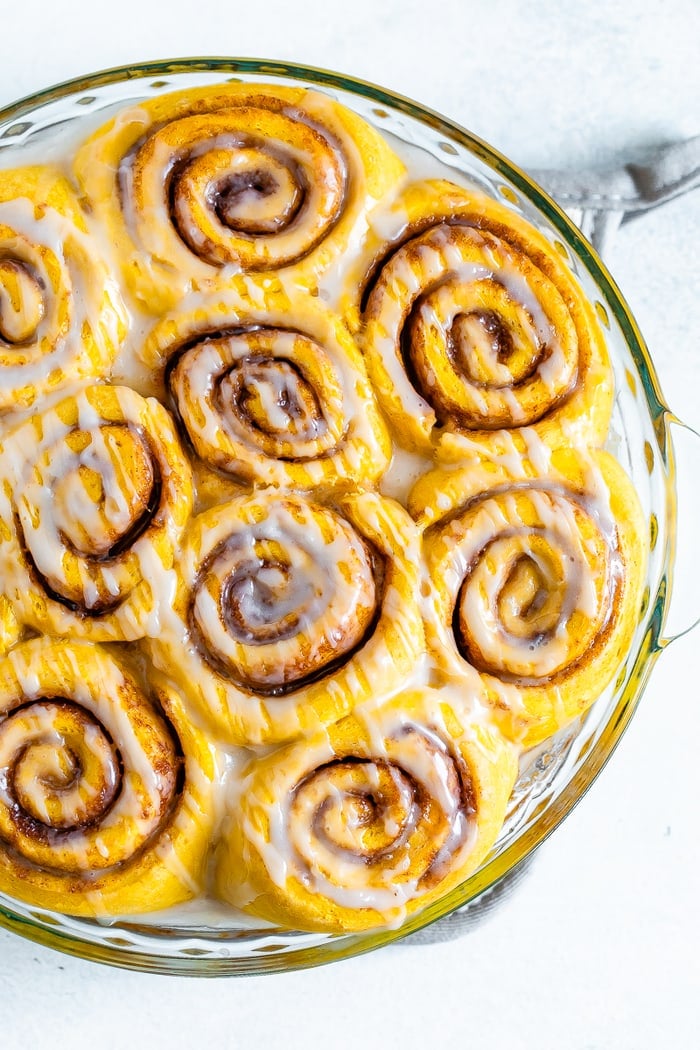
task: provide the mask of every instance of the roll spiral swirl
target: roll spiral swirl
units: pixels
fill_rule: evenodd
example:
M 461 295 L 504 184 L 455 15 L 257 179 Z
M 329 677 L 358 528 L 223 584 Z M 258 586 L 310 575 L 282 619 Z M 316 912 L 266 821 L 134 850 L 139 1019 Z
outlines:
M 16 647 L 0 664 L 0 890 L 13 892 L 19 878 L 25 901 L 72 914 L 118 914 L 165 906 L 193 897 L 202 878 L 204 858 L 211 826 L 211 784 L 215 771 L 210 749 L 186 722 L 176 696 L 163 685 L 146 694 L 131 673 L 101 647 L 86 643 L 37 639 Z
M 340 718 L 366 697 L 395 688 L 408 675 L 424 643 L 417 603 L 417 533 L 409 517 L 397 504 L 370 493 L 345 497 L 335 510 L 294 495 L 263 492 L 208 510 L 195 519 L 177 566 L 178 586 L 173 605 L 174 616 L 163 619 L 163 630 L 150 642 L 154 662 L 177 678 L 192 702 L 225 740 L 246 745 L 290 739 L 304 731 Z
M 99 377 L 107 373 L 126 331 L 126 316 L 121 296 L 103 261 L 98 258 L 92 249 L 84 218 L 64 177 L 49 168 L 32 167 L 0 172 L 0 413 L 32 406 L 39 396 L 85 377 Z
M 461 456 L 460 433 L 488 442 L 492 431 L 530 426 L 552 446 L 573 440 L 596 445 L 605 440 L 612 406 L 612 379 L 605 345 L 593 312 L 564 264 L 543 237 L 511 211 L 484 196 L 438 181 L 411 185 L 390 209 L 382 230 L 396 229 L 389 243 L 370 238 L 362 266 L 367 272 L 362 300 L 350 310 L 351 321 L 363 325 L 362 343 L 371 377 L 383 405 L 407 447 L 417 446 L 430 452 L 439 441 L 455 459 Z
M 477 452 L 471 465 L 430 473 L 420 480 L 410 497 L 415 512 L 426 528 L 424 543 L 432 591 L 424 604 L 428 642 L 441 666 L 452 674 L 482 681 L 506 733 L 525 747 L 533 746 L 585 711 L 609 683 L 630 643 L 639 612 L 645 563 L 644 519 L 635 493 L 623 470 L 607 453 L 558 449 L 549 455 L 540 444 L 537 470 L 520 443 L 504 438 L 488 457 Z M 548 456 L 548 468 L 543 472 L 542 455 Z
M 354 714 L 324 732 L 253 762 L 244 776 L 238 810 L 220 850 L 216 882 L 219 895 L 257 916 L 287 923 L 291 916 L 300 929 L 353 931 L 400 923 L 405 916 L 455 886 L 482 861 L 495 840 L 516 775 L 516 756 L 501 737 L 476 716 L 463 695 L 455 701 L 447 691 L 420 690 L 403 694 L 391 703 Z
M 18 622 L 11 604 L 4 594 L 0 594 L 0 656 L 3 656 L 15 644 L 19 641 L 21 634 L 21 627 Z
M 164 587 L 173 564 L 175 549 L 192 507 L 191 472 L 168 413 L 153 399 L 144 399 L 129 388 L 113 386 L 90 387 L 27 420 L 8 435 L 0 448 L 0 473 L 5 495 L 0 495 L 0 567 L 5 591 L 20 621 L 48 634 L 68 634 L 99 640 L 130 640 L 158 630 L 159 587 Z
M 117 240 L 128 245 L 122 256 L 125 275 L 140 303 L 153 312 L 174 305 L 186 291 L 206 286 L 223 274 L 229 283 L 235 274 L 293 268 L 295 283 L 315 285 L 320 274 L 332 264 L 359 222 L 364 223 L 367 203 L 382 196 L 403 171 L 403 166 L 373 128 L 326 97 L 307 90 L 277 86 L 231 84 L 170 94 L 146 101 L 99 130 L 78 153 L 75 166 L 80 183 L 100 218 Z
M 187 309 L 167 315 L 150 333 L 140 354 L 149 367 L 165 373 L 168 390 L 188 437 L 203 462 L 245 482 L 304 489 L 345 486 L 377 480 L 391 458 L 391 443 L 364 369 L 363 359 L 340 321 L 313 299 L 279 290 L 268 291 L 249 282 L 247 295 L 197 296 Z

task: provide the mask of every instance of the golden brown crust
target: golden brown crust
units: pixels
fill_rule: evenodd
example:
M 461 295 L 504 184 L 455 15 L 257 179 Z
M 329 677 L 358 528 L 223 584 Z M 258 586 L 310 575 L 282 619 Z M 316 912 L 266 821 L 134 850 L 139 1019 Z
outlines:
M 431 590 L 424 604 L 428 644 L 445 670 L 473 684 L 476 677 L 486 689 L 502 730 L 523 748 L 534 746 L 583 713 L 604 690 L 619 667 L 638 622 L 646 562 L 646 538 L 641 507 L 628 478 L 608 452 L 556 449 L 545 464 L 528 459 L 527 450 L 511 437 L 489 456 L 476 451 L 471 464 L 425 475 L 410 494 L 414 511 L 426 527 L 424 543 Z
M 106 266 L 91 241 L 86 222 L 67 180 L 57 169 L 37 166 L 0 171 L 0 414 L 35 405 L 39 398 L 82 378 L 98 378 L 107 374 L 126 332 L 127 318 L 121 296 Z

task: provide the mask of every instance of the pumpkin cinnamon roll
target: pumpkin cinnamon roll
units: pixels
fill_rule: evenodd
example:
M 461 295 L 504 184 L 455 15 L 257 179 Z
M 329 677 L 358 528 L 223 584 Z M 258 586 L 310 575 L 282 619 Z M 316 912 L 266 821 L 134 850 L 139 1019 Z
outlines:
M 647 547 L 644 518 L 633 485 L 617 462 L 607 452 L 566 449 L 549 450 L 531 434 L 528 448 L 520 435 L 495 442 L 488 453 L 475 449 L 472 461 L 450 471 L 436 470 L 418 481 L 409 500 L 424 529 L 424 547 L 431 588 L 424 602 L 428 646 L 443 669 L 473 685 L 480 679 L 506 733 L 525 748 L 536 744 L 579 715 L 600 695 L 622 665 L 638 621 L 641 606 Z
M 386 705 L 373 705 L 304 740 L 253 761 L 243 773 L 239 797 L 217 855 L 216 892 L 224 899 L 254 915 L 285 926 L 338 933 L 399 925 L 408 914 L 422 908 L 463 881 L 485 859 L 501 828 L 518 767 L 513 748 L 462 696 L 425 689 L 403 693 Z
M 39 397 L 77 380 L 106 375 L 126 331 L 126 316 L 119 289 L 98 256 L 89 237 L 84 217 L 65 178 L 51 168 L 30 167 L 0 172 L 0 413 L 32 406 Z
M 368 241 L 358 271 L 363 287 L 361 299 L 349 309 L 351 324 L 363 326 L 362 340 L 371 379 L 399 437 L 405 445 L 430 451 L 441 436 L 467 434 L 487 443 L 492 431 L 530 426 L 551 446 L 564 443 L 603 444 L 609 424 L 613 393 L 612 375 L 604 339 L 592 309 L 562 258 L 537 230 L 506 207 L 486 196 L 440 181 L 413 184 L 390 206 Z M 459 441 L 451 455 L 461 456 Z
M 41 632 L 111 641 L 131 640 L 159 629 L 158 610 L 170 580 L 176 547 L 192 506 L 191 472 L 169 414 L 155 399 L 144 399 L 129 388 L 105 385 L 88 388 L 29 418 L 7 436 L 0 446 L 0 581 L 18 620 Z
M 200 289 L 220 279 L 230 283 L 238 273 L 291 272 L 295 283 L 315 287 L 321 275 L 366 228 L 366 211 L 393 186 L 405 168 L 380 135 L 360 118 L 325 95 L 302 88 L 273 85 L 223 84 L 162 95 L 124 111 L 101 129 L 78 152 L 74 165 L 81 187 L 118 250 L 125 278 L 142 307 L 156 313 L 173 306 L 188 291 Z
M 148 368 L 164 374 L 165 388 L 192 446 L 203 463 L 243 482 L 308 489 L 374 482 L 383 472 L 391 458 L 391 443 L 368 380 L 361 355 L 341 322 L 315 299 L 275 287 L 271 292 L 251 282 L 246 295 L 191 296 L 185 308 L 164 317 L 150 333 L 140 353 Z
M 18 647 L 0 662 L 0 891 L 33 905 L 75 915 L 116 915 L 152 910 L 188 900 L 202 890 L 204 863 L 213 822 L 212 785 L 216 773 L 211 748 L 185 717 L 178 695 L 156 676 L 146 690 L 123 664 L 97 644 L 37 638 Z
M 425 643 L 417 601 L 418 532 L 400 505 L 372 493 L 347 495 L 332 508 L 294 494 L 276 494 L 268 490 L 210 509 L 194 519 L 176 566 L 177 584 L 171 614 L 161 616 L 161 631 L 149 641 L 153 659 L 177 681 L 193 706 L 222 740 L 244 745 L 283 741 L 336 720 L 367 698 L 385 695 L 400 686 L 412 669 Z

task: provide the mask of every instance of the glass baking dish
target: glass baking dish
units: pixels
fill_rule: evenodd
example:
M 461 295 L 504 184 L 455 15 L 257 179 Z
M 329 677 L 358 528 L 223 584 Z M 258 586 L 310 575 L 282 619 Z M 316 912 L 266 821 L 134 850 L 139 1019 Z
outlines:
M 143 971 L 208 976 L 269 973 L 323 964 L 377 948 L 417 930 L 476 899 L 515 869 L 566 817 L 608 760 L 637 707 L 655 660 L 670 639 L 664 633 L 670 597 L 676 545 L 676 477 L 671 428 L 681 426 L 663 401 L 650 356 L 635 322 L 608 271 L 576 227 L 532 180 L 493 148 L 454 123 L 408 99 L 352 78 L 308 67 L 259 60 L 222 58 L 162 61 L 104 71 L 50 88 L 0 110 L 0 164 L 4 167 L 38 155 L 60 136 L 83 139 L 114 107 L 179 89 L 231 81 L 295 83 L 321 90 L 358 113 L 382 132 L 424 151 L 514 209 L 542 231 L 566 260 L 594 305 L 605 332 L 615 371 L 616 397 L 609 447 L 634 480 L 649 528 L 650 552 L 643 609 L 629 656 L 611 687 L 598 699 L 586 716 L 525 756 L 502 833 L 486 862 L 464 883 L 395 930 L 349 935 L 312 934 L 279 929 L 251 920 L 244 926 L 194 915 L 188 926 L 156 914 L 149 922 L 77 919 L 31 907 L 0 895 L 0 925 L 40 943 L 83 958 Z M 683 427 L 684 438 L 694 433 Z

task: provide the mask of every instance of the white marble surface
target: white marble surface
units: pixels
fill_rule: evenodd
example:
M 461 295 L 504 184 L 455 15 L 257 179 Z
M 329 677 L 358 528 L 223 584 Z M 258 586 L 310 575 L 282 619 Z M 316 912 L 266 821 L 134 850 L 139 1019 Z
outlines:
M 0 931 L 1 1039 L 5 1047 L 285 1047 L 424 1047 L 445 1034 L 463 1045 L 508 1050 L 651 1050 L 669 1046 L 682 1050 L 700 1045 L 698 945 L 700 925 L 697 891 L 700 854 L 698 827 L 700 708 L 697 698 L 696 637 L 691 634 L 663 653 L 637 715 L 608 767 L 568 820 L 540 851 L 531 875 L 510 902 L 466 940 L 430 947 L 399 947 L 323 969 L 280 977 L 208 982 L 134 974 L 76 961 Z M 59 80 L 107 66 L 156 57 L 232 54 L 291 59 L 350 72 L 424 101 L 466 125 L 526 168 L 614 162 L 654 144 L 700 132 L 700 8 L 695 0 L 585 2 L 563 0 L 418 3 L 414 0 L 318 0 L 296 5 L 280 0 L 256 4 L 211 0 L 205 5 L 168 0 L 166 17 L 149 0 L 62 0 L 61 4 L 3 2 L 0 42 L 0 105 Z M 700 191 L 625 226 L 607 259 L 650 344 L 667 398 L 679 415 L 700 427 Z M 698 592 L 696 558 L 680 574 L 691 600 Z

